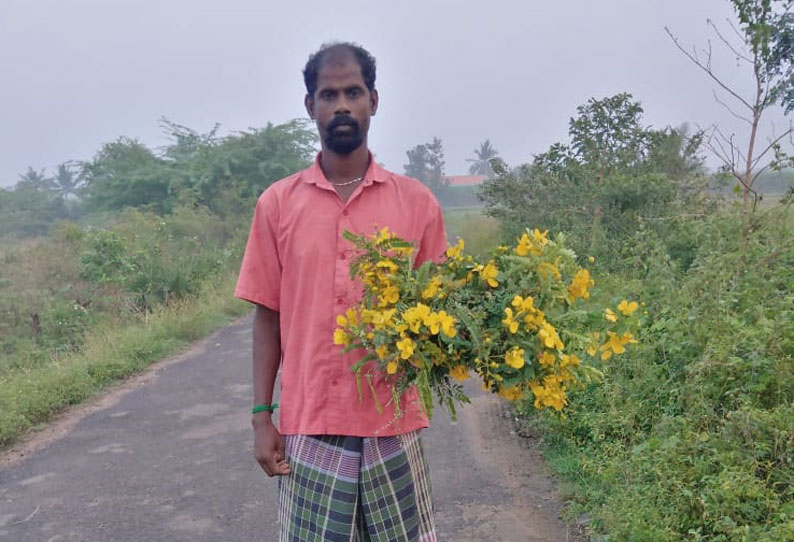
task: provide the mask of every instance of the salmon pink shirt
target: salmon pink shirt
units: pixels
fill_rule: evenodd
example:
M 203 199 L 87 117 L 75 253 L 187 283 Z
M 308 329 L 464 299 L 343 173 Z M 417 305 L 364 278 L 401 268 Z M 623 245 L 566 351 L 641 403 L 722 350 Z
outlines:
M 395 419 L 390 390 L 379 371 L 373 381 L 383 412 L 378 414 L 371 392 L 364 380 L 360 398 L 351 366 L 364 355 L 358 350 L 343 355 L 341 347 L 333 344 L 336 316 L 361 300 L 361 286 L 350 277 L 349 266 L 354 248 L 343 236 L 344 231 L 371 234 L 384 227 L 415 244 L 416 266 L 429 259 L 441 261 L 447 245 L 441 209 L 431 191 L 419 181 L 386 171 L 372 159 L 363 180 L 345 204 L 319 167 L 319 154 L 313 166 L 275 183 L 266 189 L 258 200 L 234 296 L 279 311 L 282 355 L 280 381 L 281 386 L 279 428 L 282 434 L 373 436 L 391 436 L 427 427 L 429 422 L 421 412 L 415 389 L 404 394 L 402 418 Z

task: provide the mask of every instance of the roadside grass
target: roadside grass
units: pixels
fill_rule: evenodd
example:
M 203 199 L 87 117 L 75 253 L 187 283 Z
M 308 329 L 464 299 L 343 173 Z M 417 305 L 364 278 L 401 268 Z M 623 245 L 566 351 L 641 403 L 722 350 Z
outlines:
M 139 317 L 137 321 L 118 324 L 104 322 L 86 333 L 82 346 L 78 352 L 68 352 L 52 357 L 48 362 L 27 367 L 9 368 L 0 375 L 0 448 L 7 447 L 27 430 L 50 419 L 66 406 L 80 403 L 111 385 L 178 351 L 188 345 L 249 311 L 250 307 L 247 303 L 234 299 L 232 293 L 237 271 L 203 283 L 197 295 L 178 300 L 166 306 L 158 306 L 148 315 Z
M 485 215 L 482 207 L 464 207 L 445 211 L 444 216 L 449 240 L 453 245 L 459 237 L 465 239 L 466 251 L 476 257 L 484 257 L 499 244 L 501 237 L 500 227 L 498 221 Z

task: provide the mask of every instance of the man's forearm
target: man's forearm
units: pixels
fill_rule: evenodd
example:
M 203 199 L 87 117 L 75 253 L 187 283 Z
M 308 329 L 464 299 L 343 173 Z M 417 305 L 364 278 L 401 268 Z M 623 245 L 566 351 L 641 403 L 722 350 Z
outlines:
M 274 392 L 274 387 L 281 357 L 279 312 L 257 305 L 253 327 L 253 382 L 254 404 L 272 404 Z M 268 412 L 263 416 L 256 415 L 255 418 L 271 418 Z

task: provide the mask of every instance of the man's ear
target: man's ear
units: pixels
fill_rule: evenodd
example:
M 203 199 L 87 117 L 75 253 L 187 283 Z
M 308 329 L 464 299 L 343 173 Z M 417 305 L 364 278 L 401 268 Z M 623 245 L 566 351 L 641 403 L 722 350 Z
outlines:
M 304 102 L 306 110 L 310 118 L 310 119 L 314 120 L 315 118 L 314 106 L 315 106 L 313 98 L 308 94 L 306 94 Z
M 378 90 L 373 88 L 370 92 L 370 103 L 371 115 L 375 115 L 378 109 L 379 97 Z

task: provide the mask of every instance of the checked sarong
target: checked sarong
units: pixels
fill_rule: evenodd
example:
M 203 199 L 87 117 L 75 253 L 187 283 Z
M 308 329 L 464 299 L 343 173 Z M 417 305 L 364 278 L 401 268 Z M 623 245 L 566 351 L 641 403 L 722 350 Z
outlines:
M 291 469 L 290 475 L 279 478 L 280 498 L 279 510 L 280 542 L 436 542 L 429 474 L 418 431 L 402 435 L 387 437 L 365 437 L 285 435 L 286 457 Z

